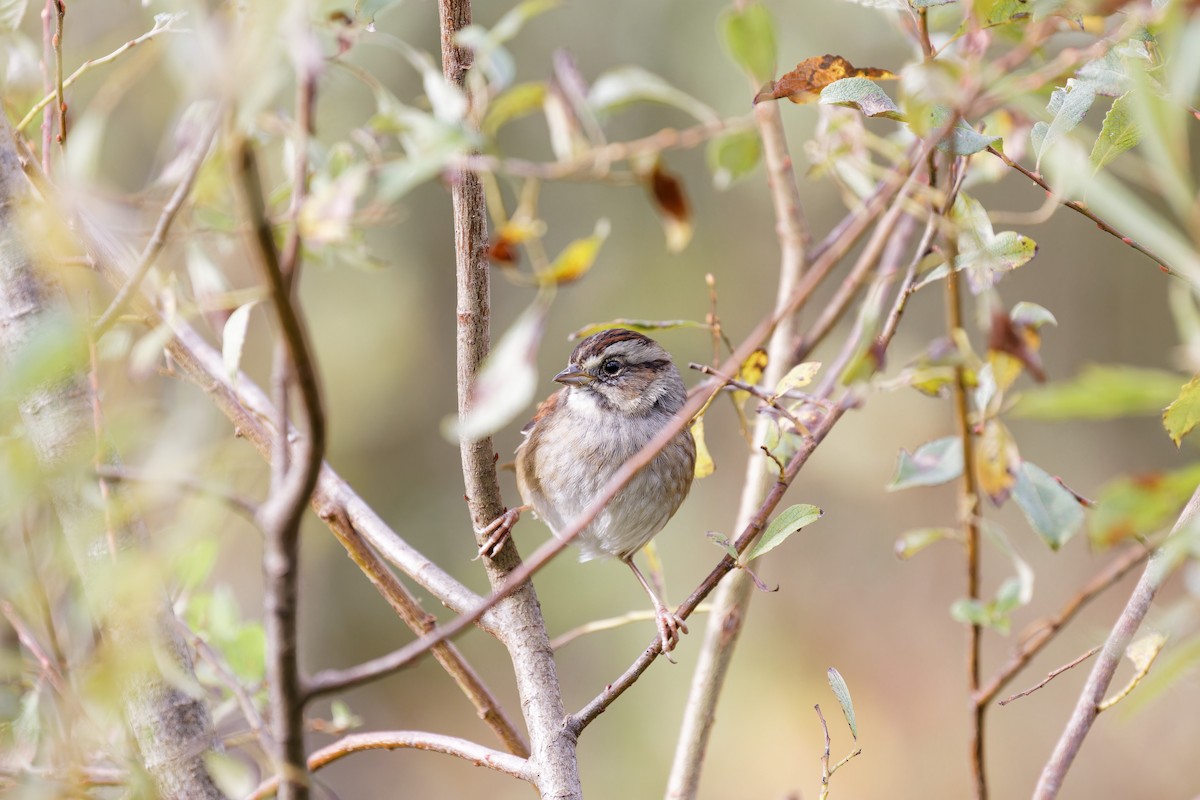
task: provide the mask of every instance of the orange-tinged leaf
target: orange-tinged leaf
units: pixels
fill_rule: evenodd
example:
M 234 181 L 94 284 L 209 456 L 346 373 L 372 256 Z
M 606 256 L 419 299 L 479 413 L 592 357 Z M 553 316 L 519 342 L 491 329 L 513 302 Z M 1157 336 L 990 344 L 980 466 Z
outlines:
M 1007 499 L 1016 482 L 1018 469 L 1020 465 L 1020 457 L 1016 444 L 1007 428 L 997 419 L 987 421 L 975 451 L 975 466 L 980 488 L 996 506 L 1000 505 Z
M 506 267 L 515 265 L 519 259 L 519 251 L 517 246 L 532 239 L 539 238 L 545 233 L 545 224 L 542 220 L 519 219 L 515 217 L 498 227 L 489 246 L 488 253 L 489 258 L 492 262 Z
M 809 58 L 801 62 L 791 71 L 765 86 L 754 99 L 755 103 L 775 99 L 787 98 L 794 103 L 801 104 L 815 102 L 823 88 L 841 79 L 852 77 L 859 77 L 879 80 L 896 79 L 896 75 L 888 70 L 877 68 L 856 68 L 846 59 L 838 55 L 826 54 Z

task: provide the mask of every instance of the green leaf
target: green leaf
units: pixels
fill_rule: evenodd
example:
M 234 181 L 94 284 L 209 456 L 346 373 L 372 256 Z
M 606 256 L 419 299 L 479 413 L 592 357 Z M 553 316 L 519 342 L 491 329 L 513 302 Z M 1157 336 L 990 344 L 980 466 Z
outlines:
M 926 527 L 912 530 L 904 533 L 896 542 L 894 549 L 896 556 L 902 560 L 907 560 L 931 545 L 941 540 L 958 538 L 958 533 L 955 529 L 948 527 Z
M 1079 530 L 1084 520 L 1084 513 L 1078 499 L 1052 476 L 1032 463 L 1026 461 L 1021 464 L 1012 496 L 1034 530 L 1053 550 L 1057 550 Z
M 911 455 L 905 450 L 901 450 L 898 459 L 896 469 L 887 487 L 887 491 L 896 491 L 917 486 L 930 486 L 942 484 L 957 478 L 962 474 L 963 466 L 962 444 L 958 437 L 951 436 L 942 438 L 923 444 Z
M 512 86 L 490 102 L 481 128 L 487 136 L 494 137 L 502 126 L 513 120 L 541 110 L 546 94 L 546 86 L 544 82 L 526 82 Z
M 1182 438 L 1192 431 L 1200 421 L 1200 375 L 1190 381 L 1179 391 L 1178 395 L 1166 408 L 1163 412 L 1163 424 L 1170 437 L 1177 447 L 1181 444 Z
M 727 133 L 713 139 L 707 144 L 707 161 L 716 188 L 724 190 L 735 181 L 751 172 L 762 159 L 762 146 L 757 130 L 744 130 Z
M 600 218 L 596 223 L 591 236 L 571 241 L 556 258 L 545 275 L 540 275 L 538 279 L 555 284 L 567 283 L 579 279 L 591 268 L 599 254 L 601 248 L 611 230 L 611 226 L 607 218 Z
M 982 18 L 984 27 L 988 27 L 1000 25 L 1030 17 L 1030 5 L 1028 0 L 984 0 L 973 9 Z
M 1046 324 L 1057 326 L 1057 320 L 1049 310 L 1035 303 L 1025 301 L 1021 301 L 1014 305 L 1010 313 L 1010 318 L 1015 326 L 1037 330 Z
M 1049 421 L 1072 419 L 1105 420 L 1123 417 L 1157 414 L 1178 395 L 1181 377 L 1168 371 L 1119 365 L 1087 365 L 1076 378 L 1028 391 L 1019 398 L 1012 412 L 1016 417 Z
M 820 508 L 809 504 L 797 504 L 786 509 L 778 514 L 749 553 L 746 560 L 752 561 L 779 546 L 794 533 L 818 520 L 824 514 Z
M 1011 271 L 1027 263 L 1036 255 L 1037 247 L 1035 241 L 1013 231 L 1007 231 L 996 234 L 985 209 L 979 202 L 964 192 L 960 192 L 952 209 L 951 218 L 958 226 L 957 242 L 959 253 L 955 263 L 956 270 L 965 270 L 973 293 L 978 294 L 994 286 L 1004 272 Z M 935 269 L 922 283 L 932 280 L 939 269 Z
M 688 329 L 695 328 L 710 329 L 709 324 L 690 320 L 639 320 L 622 318 L 600 323 L 590 324 L 571 333 L 568 338 L 572 340 L 581 339 L 601 331 L 616 328 L 624 328 L 643 333 L 684 328 Z
M 257 783 L 254 772 L 249 763 L 228 753 L 214 750 L 209 750 L 203 754 L 204 767 L 223 795 L 227 797 L 245 797 L 252 793 Z
M 753 2 L 740 9 L 732 8 L 720 14 L 719 25 L 722 41 L 731 58 L 748 73 L 759 85 L 774 78 L 776 63 L 776 44 L 774 22 L 768 10 L 761 3 Z
M 1129 95 L 1125 94 L 1115 100 L 1105 117 L 1102 129 L 1093 147 L 1090 158 L 1092 163 L 1097 170 L 1103 168 L 1118 156 L 1136 145 L 1140 137 L 1139 127 L 1133 115 Z
M 1089 541 L 1095 549 L 1102 550 L 1132 537 L 1146 536 L 1171 524 L 1200 482 L 1200 462 L 1177 470 L 1126 476 L 1115 479 L 1102 486 L 1098 492 L 1095 507 L 1089 515 L 1088 524 Z
M 691 115 L 701 122 L 714 124 L 720 118 L 712 108 L 673 86 L 659 76 L 639 67 L 625 66 L 608 71 L 599 76 L 589 89 L 587 103 L 598 116 L 615 111 L 636 102 L 654 102 L 674 107 Z
M 855 741 L 857 741 L 857 727 L 853 705 L 848 686 L 836 668 L 830 667 L 827 671 L 827 679 L 839 703 Z
M 500 44 L 507 42 L 516 36 L 527 22 L 540 15 L 561 5 L 561 0 L 524 0 L 509 11 L 493 26 L 489 33 L 490 39 L 494 42 Z
M 1035 126 L 1035 131 L 1030 131 L 1039 169 L 1044 155 L 1053 144 L 1076 127 L 1082 120 L 1095 101 L 1096 93 L 1090 84 L 1069 80 L 1066 88 L 1058 88 L 1053 91 L 1047 109 L 1052 115 L 1052 120 L 1043 127 Z
M 904 122 L 905 118 L 891 98 L 874 82 L 862 77 L 851 77 L 838 80 L 826 86 L 820 93 L 820 105 L 837 105 L 854 108 L 869 117 L 884 117 Z
M 938 142 L 937 147 L 939 151 L 952 153 L 957 156 L 967 156 L 982 151 L 1000 139 L 1002 137 L 985 135 L 977 131 L 963 119 L 959 119 L 943 139 Z M 929 110 L 925 128 L 930 131 L 937 131 L 947 124 L 952 112 L 946 106 L 935 106 Z

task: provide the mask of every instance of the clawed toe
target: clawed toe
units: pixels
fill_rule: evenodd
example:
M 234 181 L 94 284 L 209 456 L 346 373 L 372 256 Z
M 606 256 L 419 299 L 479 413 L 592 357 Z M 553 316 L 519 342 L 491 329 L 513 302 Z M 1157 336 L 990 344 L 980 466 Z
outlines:
M 669 654 L 678 644 L 682 634 L 688 634 L 688 629 L 684 619 L 664 607 L 657 610 L 656 620 L 662 645 L 662 651 L 664 655 Z
M 507 509 L 484 528 L 478 531 L 478 535 L 486 537 L 480 545 L 476 556 L 476 560 L 481 557 L 495 558 L 503 547 L 525 507 L 518 507 L 511 509 Z

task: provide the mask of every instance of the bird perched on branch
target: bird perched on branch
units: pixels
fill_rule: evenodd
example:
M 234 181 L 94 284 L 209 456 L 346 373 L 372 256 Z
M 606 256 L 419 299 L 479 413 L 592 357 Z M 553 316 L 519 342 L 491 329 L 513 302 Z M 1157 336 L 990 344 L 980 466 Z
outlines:
M 629 329 L 615 328 L 599 332 L 578 343 L 566 367 L 553 378 L 564 387 L 541 403 L 533 419 L 521 430 L 526 437 L 516 451 L 517 484 L 525 505 L 505 512 L 480 533 L 486 537 L 479 553 L 495 556 L 522 510 L 531 509 L 559 537 L 594 499 L 616 471 L 664 428 L 685 404 L 687 390 L 669 354 L 656 341 Z M 632 559 L 665 525 L 686 497 L 693 480 L 696 450 L 691 433 L 686 427 L 643 467 L 573 540 L 580 548 L 582 561 L 615 556 L 628 564 L 654 604 L 663 652 L 670 652 L 688 627 L 665 606 Z

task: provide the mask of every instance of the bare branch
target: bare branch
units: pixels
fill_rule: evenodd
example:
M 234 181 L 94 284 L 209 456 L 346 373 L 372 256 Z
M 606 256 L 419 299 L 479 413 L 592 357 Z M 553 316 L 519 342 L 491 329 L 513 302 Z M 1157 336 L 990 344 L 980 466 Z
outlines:
M 1049 672 L 1044 679 L 1032 687 L 999 701 L 999 705 L 1003 706 L 1013 701 L 1030 695 L 1046 685 L 1059 675 L 1079 665 L 1100 651 L 1100 646 L 1096 646 L 1068 663 Z
M 493 750 L 460 738 L 419 731 L 392 731 L 352 734 L 313 753 L 308 759 L 308 768 L 312 773 L 351 754 L 375 750 L 391 750 L 409 748 L 452 755 L 484 767 L 533 783 L 536 777 L 528 761 L 517 756 Z M 271 795 L 278 787 L 277 781 L 272 779 L 257 787 L 245 800 L 261 800 Z
M 1179 554 L 1172 545 L 1182 531 L 1192 531 L 1200 514 L 1200 487 L 1198 487 L 1179 516 L 1167 540 L 1150 558 L 1129 600 L 1109 635 L 1081 693 L 1074 710 L 1039 778 L 1033 797 L 1037 800 L 1051 800 L 1057 796 L 1063 781 L 1092 725 L 1124 652 L 1146 616 L 1156 594 L 1177 564 Z

